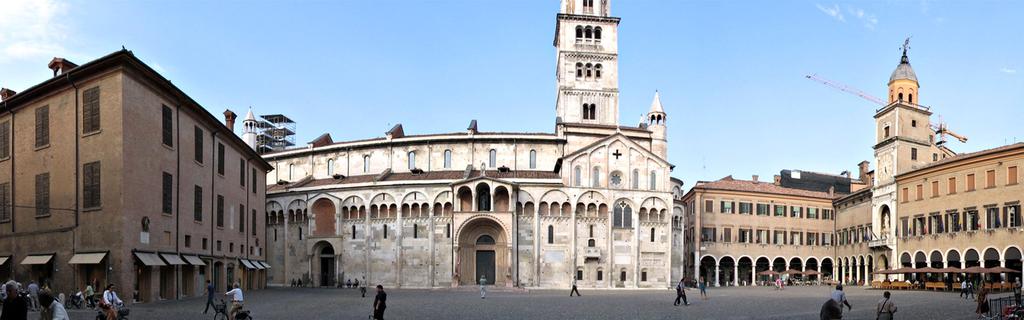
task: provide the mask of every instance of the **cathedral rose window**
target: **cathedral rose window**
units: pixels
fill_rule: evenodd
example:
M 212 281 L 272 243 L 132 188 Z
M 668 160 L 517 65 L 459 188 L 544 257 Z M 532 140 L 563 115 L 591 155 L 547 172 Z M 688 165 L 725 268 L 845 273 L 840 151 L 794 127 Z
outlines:
M 616 171 L 611 174 L 610 179 L 611 185 L 614 187 L 621 187 L 622 178 L 622 174 L 620 172 Z

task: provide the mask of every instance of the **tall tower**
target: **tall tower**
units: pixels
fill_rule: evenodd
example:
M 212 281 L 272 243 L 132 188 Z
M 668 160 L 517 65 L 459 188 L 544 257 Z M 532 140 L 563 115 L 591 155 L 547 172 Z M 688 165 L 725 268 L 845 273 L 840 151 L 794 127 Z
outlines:
M 666 115 L 660 99 L 660 93 L 656 91 L 647 116 L 648 128 L 652 133 L 652 152 L 663 158 L 667 158 L 667 136 Z
M 241 137 L 244 142 L 251 148 L 258 151 L 257 146 L 257 122 L 250 107 L 242 123 L 243 125 L 243 132 Z
M 874 117 L 876 124 L 876 144 L 874 148 L 876 167 L 872 189 L 873 195 L 873 231 L 878 238 L 895 239 L 899 216 L 896 209 L 898 198 L 895 176 L 937 160 L 940 152 L 934 142 L 934 134 L 930 127 L 930 112 L 928 108 L 920 105 L 918 93 L 919 85 L 916 74 L 910 64 L 907 54 L 909 39 L 904 43 L 902 58 L 888 81 L 889 95 L 889 104 L 879 110 Z M 893 249 L 894 243 L 886 243 L 889 250 Z M 888 261 L 897 261 L 894 256 Z
M 556 118 L 562 123 L 618 125 L 618 102 L 619 91 L 617 73 L 618 68 L 617 29 L 620 19 L 610 16 L 610 0 L 562 0 L 560 12 L 557 17 L 556 32 L 554 41 L 557 57 L 556 73 L 557 87 Z

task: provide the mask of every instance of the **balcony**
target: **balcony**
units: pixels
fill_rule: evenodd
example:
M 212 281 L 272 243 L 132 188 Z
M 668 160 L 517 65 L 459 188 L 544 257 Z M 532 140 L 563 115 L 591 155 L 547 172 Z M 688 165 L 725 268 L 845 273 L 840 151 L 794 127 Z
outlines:
M 585 260 L 586 259 L 600 259 L 601 255 L 601 252 L 599 248 L 593 247 L 586 247 L 583 254 Z
M 871 240 L 868 242 L 869 248 L 874 249 L 888 249 L 894 247 L 895 242 L 893 238 L 886 238 Z

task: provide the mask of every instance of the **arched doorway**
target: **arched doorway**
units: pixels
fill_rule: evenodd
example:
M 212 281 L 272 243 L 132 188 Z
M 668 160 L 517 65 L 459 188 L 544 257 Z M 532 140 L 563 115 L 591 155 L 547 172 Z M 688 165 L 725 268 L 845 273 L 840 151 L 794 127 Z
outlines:
M 765 271 L 770 270 L 770 263 L 768 257 L 759 257 L 756 261 L 754 267 L 754 273 L 756 274 Z M 767 283 L 771 277 L 767 276 L 759 276 L 757 281 L 764 283 Z
M 333 286 L 336 275 L 336 257 L 334 249 L 332 245 L 324 241 L 321 241 L 314 246 L 314 258 L 312 262 L 315 269 L 314 274 L 318 278 L 314 280 L 317 285 L 328 287 Z
M 735 262 L 732 257 L 727 256 L 720 258 L 719 265 L 719 286 L 728 286 L 735 283 L 736 275 L 734 274 L 735 268 Z
M 460 285 L 475 285 L 484 277 L 485 284 L 494 285 L 506 285 L 511 283 L 510 256 L 509 242 L 504 229 L 497 221 L 484 217 L 479 217 L 466 223 L 459 232 L 457 248 L 458 254 L 456 279 Z
M 741 257 L 738 261 L 738 269 L 739 275 L 737 276 L 739 281 L 741 285 L 751 285 L 753 281 L 753 263 L 750 257 Z
M 828 258 L 823 258 L 821 264 L 820 272 L 822 272 L 823 277 L 821 278 L 825 279 L 829 279 L 833 278 L 833 264 L 832 259 Z
M 704 282 L 705 281 L 711 284 L 715 284 L 716 266 L 717 262 L 714 257 L 710 256 L 705 256 L 701 258 L 700 263 L 699 277 L 698 281 Z

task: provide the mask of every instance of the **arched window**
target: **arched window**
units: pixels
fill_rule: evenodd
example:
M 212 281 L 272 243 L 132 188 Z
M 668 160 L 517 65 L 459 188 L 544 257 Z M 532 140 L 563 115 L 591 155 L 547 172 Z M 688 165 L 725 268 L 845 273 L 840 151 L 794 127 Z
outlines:
M 596 242 L 595 239 L 589 239 L 588 242 L 588 247 L 594 247 L 596 246 Z
M 477 211 L 491 211 L 491 198 L 489 186 L 485 184 L 480 184 L 476 187 L 477 199 Z
M 356 239 L 356 227 L 357 226 L 353 225 L 351 227 L 351 234 L 352 239 Z
M 594 30 L 594 37 L 596 40 L 600 40 L 602 37 L 602 30 L 600 27 L 596 27 Z
M 639 189 L 639 173 L 638 169 L 633 169 L 631 177 L 631 181 L 632 189 Z
M 553 244 L 554 230 L 553 226 L 551 225 L 549 225 L 547 231 L 547 243 L 549 244 Z
M 585 66 L 586 70 L 586 74 L 585 75 L 588 79 L 592 77 L 593 75 L 593 65 L 589 63 L 588 62 Z
M 447 224 L 446 225 L 446 236 L 447 238 L 451 238 L 451 224 L 449 223 Z
M 476 244 L 481 245 L 493 245 L 496 243 L 493 237 L 489 236 L 491 235 L 482 235 L 476 240 Z
M 408 169 L 411 170 L 416 168 L 415 161 L 415 157 L 416 155 L 414 151 L 410 151 L 408 154 Z
M 592 187 L 596 188 L 600 186 L 600 167 L 595 166 L 592 171 L 592 177 L 591 175 L 592 181 Z
M 592 120 L 596 120 L 596 106 L 595 104 L 591 104 L 589 105 L 589 109 L 590 119 Z
M 913 103 L 913 95 L 914 94 L 910 93 L 908 95 L 908 101 L 909 103 Z
M 328 159 L 327 166 L 327 174 L 329 175 L 333 175 L 334 173 L 334 160 L 332 159 Z
M 288 180 L 291 181 L 293 180 L 294 166 L 293 164 L 289 164 L 288 169 Z
M 413 227 L 413 237 L 414 239 L 418 238 L 418 224 L 414 224 Z
M 655 228 L 651 228 L 650 231 L 650 242 L 655 242 Z
M 583 119 L 585 120 L 589 120 L 590 118 L 590 116 L 589 109 L 590 111 L 589 104 L 583 104 L 582 107 L 582 111 Z
M 489 152 L 489 162 L 488 164 L 489 168 L 495 168 L 496 166 L 496 151 L 495 149 L 491 149 Z
M 584 69 L 584 65 L 581 63 L 577 63 L 576 66 L 576 76 L 577 78 L 581 78 L 583 77 Z
M 588 26 L 588 27 L 585 28 L 585 37 L 586 39 L 590 39 L 594 36 L 592 35 L 593 31 L 592 28 Z
M 656 190 L 657 184 L 657 178 L 656 171 L 652 170 L 650 173 L 649 180 L 650 178 L 650 190 Z
M 625 269 L 621 269 L 623 270 L 620 270 L 620 281 L 622 282 L 626 281 L 626 273 Z
M 613 226 L 619 228 L 631 228 L 631 219 L 632 211 L 630 206 L 624 202 L 620 202 L 614 206 L 613 211 Z
M 596 280 L 599 281 L 603 281 L 603 270 L 600 268 L 598 268 L 596 276 Z
M 388 225 L 384 224 L 386 225 L 383 225 L 383 238 L 386 239 L 388 238 Z
M 579 39 L 583 38 L 583 27 L 581 26 L 577 26 L 576 28 L 576 32 L 575 34 L 577 39 Z
M 364 163 L 363 164 L 363 171 L 364 173 L 368 173 L 369 172 L 370 164 L 370 155 L 364 155 L 363 158 Z
M 594 237 L 594 225 L 590 224 L 592 225 L 589 225 L 589 237 L 592 238 Z
M 898 99 L 899 101 L 903 101 L 903 94 L 902 92 L 898 94 Z
M 530 150 L 529 157 L 529 168 L 532 169 L 536 169 L 536 160 L 537 155 L 536 150 Z
M 443 159 L 444 168 L 449 169 L 451 168 L 452 157 L 452 153 L 450 149 L 444 151 L 444 161 Z
M 599 79 L 601 78 L 602 66 L 601 64 L 596 64 L 595 67 L 595 76 L 598 80 Z
M 575 168 L 574 166 L 573 177 L 573 186 L 577 187 L 581 186 L 581 168 L 580 166 L 576 166 Z

